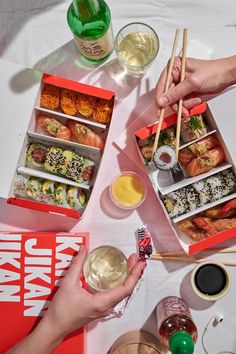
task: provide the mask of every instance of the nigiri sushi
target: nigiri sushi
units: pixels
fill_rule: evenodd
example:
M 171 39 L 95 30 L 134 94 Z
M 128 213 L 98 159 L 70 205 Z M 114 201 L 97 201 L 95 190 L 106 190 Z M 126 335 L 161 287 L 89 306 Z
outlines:
M 189 177 L 191 177 L 196 176 L 209 171 L 213 168 L 220 164 L 224 159 L 224 152 L 222 148 L 221 147 L 217 147 L 215 148 L 210 150 L 203 155 L 199 157 L 197 157 L 192 160 L 188 164 L 185 168 L 186 168 L 186 172 Z
M 53 118 L 48 117 L 43 115 L 41 115 L 37 117 L 36 121 L 39 127 L 44 131 L 49 134 L 49 135 L 59 139 L 66 140 L 71 140 L 72 135 L 70 130 L 59 121 Z
M 85 125 L 72 120 L 68 122 L 68 127 L 72 133 L 73 137 L 78 143 L 95 147 L 102 149 L 104 148 L 104 141 L 102 137 L 94 132 L 89 128 Z
M 181 137 L 184 142 L 188 142 L 199 138 L 207 133 L 206 126 L 203 119 L 201 115 L 200 114 L 198 115 L 194 115 L 188 118 L 187 118 L 181 122 Z

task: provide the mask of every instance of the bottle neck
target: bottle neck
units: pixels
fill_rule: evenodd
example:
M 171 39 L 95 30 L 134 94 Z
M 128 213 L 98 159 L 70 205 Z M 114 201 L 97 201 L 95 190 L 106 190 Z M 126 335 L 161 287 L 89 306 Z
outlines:
M 100 7 L 99 0 L 73 0 L 73 4 L 76 16 L 77 15 L 78 15 L 84 19 L 88 19 L 96 15 L 99 10 Z

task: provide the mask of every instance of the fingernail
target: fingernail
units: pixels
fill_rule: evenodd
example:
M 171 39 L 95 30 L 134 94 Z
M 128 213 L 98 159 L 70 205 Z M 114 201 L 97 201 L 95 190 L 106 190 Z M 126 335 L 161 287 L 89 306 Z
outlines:
M 161 96 L 158 101 L 159 105 L 164 106 L 168 104 L 168 98 L 165 96 Z

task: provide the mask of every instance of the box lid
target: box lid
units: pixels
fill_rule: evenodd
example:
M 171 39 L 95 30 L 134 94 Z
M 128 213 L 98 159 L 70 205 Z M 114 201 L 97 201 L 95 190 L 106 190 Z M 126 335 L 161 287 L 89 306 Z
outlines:
M 2 123 L 0 131 L 0 164 L 1 168 L 0 179 L 0 197 L 7 198 L 15 171 L 23 142 L 27 129 L 39 87 L 42 74 L 40 72 L 30 69 L 25 68 L 16 64 L 0 59 L 0 69 L 1 73 L 0 88 L 1 95 L 0 96 L 1 118 Z

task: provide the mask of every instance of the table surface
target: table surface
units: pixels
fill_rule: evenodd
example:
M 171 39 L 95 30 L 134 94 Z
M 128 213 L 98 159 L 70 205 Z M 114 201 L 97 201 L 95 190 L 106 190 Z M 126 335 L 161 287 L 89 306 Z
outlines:
M 112 244 L 122 249 L 127 256 L 136 249 L 134 232 L 145 223 L 151 231 L 156 251 L 180 249 L 179 244 L 167 222 L 147 176 L 143 172 L 141 163 L 134 155 L 132 160 L 114 144 L 123 132 L 123 144 L 127 141 L 135 128 L 152 121 L 155 117 L 154 97 L 155 93 L 155 85 L 160 73 L 169 57 L 176 27 L 189 27 L 188 55 L 204 58 L 216 58 L 235 54 L 236 32 L 236 11 L 235 0 L 180 1 L 168 0 L 128 0 L 106 0 L 111 9 L 114 35 L 125 24 L 136 21 L 148 23 L 156 30 L 160 39 L 160 50 L 156 60 L 146 75 L 140 80 L 125 76 L 118 64 L 114 54 L 103 64 L 99 66 L 88 65 L 79 57 L 66 22 L 66 12 L 70 1 L 56 0 L 13 1 L 2 0 L 0 6 L 0 57 L 28 67 L 113 90 L 116 94 L 116 103 L 109 137 L 99 173 L 89 207 L 81 221 L 18 208 L 6 204 L 5 200 L 0 200 L 0 229 L 5 230 L 32 230 L 91 231 L 90 248 L 105 244 Z M 195 265 L 169 262 L 149 261 L 140 288 L 131 301 L 122 317 L 92 323 L 88 329 L 88 354 L 97 354 L 106 353 L 113 342 L 119 335 L 131 329 L 141 328 L 156 334 L 155 307 L 159 300 L 165 296 L 172 295 L 182 296 L 189 305 L 199 332 L 199 339 L 196 345 L 195 354 L 204 353 L 201 341 L 203 331 L 210 318 L 221 311 L 224 315 L 224 322 L 218 326 L 210 328 L 206 335 L 206 345 L 210 354 L 236 353 L 235 324 L 234 320 L 236 316 L 235 295 L 236 285 L 235 281 L 236 271 L 234 267 L 228 268 L 233 280 L 231 289 L 227 296 L 215 303 L 201 300 L 194 295 L 190 285 L 190 273 Z M 148 187 L 147 197 L 143 205 L 133 212 L 122 212 L 112 205 L 108 195 L 108 187 L 112 179 L 118 172 L 125 170 L 132 170 L 142 174 Z M 224 246 L 233 245 L 235 240 L 224 242 Z M 133 129 L 124 130 L 132 124 Z M 33 85 L 33 80 L 26 85 Z M 221 259 L 218 254 L 214 258 Z

